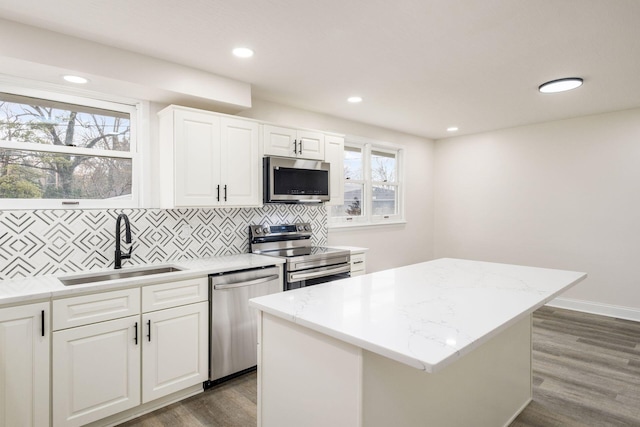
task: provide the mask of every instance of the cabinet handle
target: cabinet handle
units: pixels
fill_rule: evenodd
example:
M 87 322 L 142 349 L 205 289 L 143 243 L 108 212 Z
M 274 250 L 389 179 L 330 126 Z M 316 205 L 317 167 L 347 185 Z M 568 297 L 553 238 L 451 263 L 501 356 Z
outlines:
M 365 262 L 363 261 L 357 261 L 353 262 L 353 264 L 361 264 Z
M 220 201 L 220 185 L 217 185 L 217 201 Z
M 151 320 L 149 319 L 147 323 L 148 327 L 148 333 L 147 338 L 148 336 L 148 341 L 151 342 Z
M 43 309 L 41 312 L 41 336 L 44 337 L 45 335 L 45 312 Z
M 134 342 L 136 346 L 138 343 L 138 322 L 135 322 L 134 327 Z
M 302 139 L 299 143 L 299 147 L 298 152 L 299 150 L 299 155 L 302 155 L 303 154 L 302 147 L 303 149 L 302 141 Z
M 297 154 L 297 140 L 294 139 L 294 154 Z
M 227 199 L 227 186 L 225 183 L 224 188 L 224 200 L 226 203 Z

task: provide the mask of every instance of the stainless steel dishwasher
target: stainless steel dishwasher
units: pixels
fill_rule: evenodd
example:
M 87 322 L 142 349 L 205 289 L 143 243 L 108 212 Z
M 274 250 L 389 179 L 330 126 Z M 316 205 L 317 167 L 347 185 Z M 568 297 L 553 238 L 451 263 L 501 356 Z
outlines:
M 205 388 L 209 387 L 237 374 L 242 373 L 255 367 L 257 363 L 257 311 L 248 305 L 249 299 L 282 291 L 283 285 L 279 267 L 274 266 L 269 267 L 223 273 L 209 276 L 210 292 L 210 348 L 209 381 L 204 384 Z

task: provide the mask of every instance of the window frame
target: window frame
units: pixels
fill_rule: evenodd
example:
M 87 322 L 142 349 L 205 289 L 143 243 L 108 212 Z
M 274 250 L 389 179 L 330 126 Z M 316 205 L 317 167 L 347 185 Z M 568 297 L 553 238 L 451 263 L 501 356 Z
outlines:
M 362 216 L 342 216 L 338 217 L 332 215 L 332 206 L 327 206 L 329 228 L 346 228 L 385 225 L 405 223 L 404 208 L 404 166 L 403 157 L 405 148 L 401 145 L 353 136 L 346 136 L 344 146 L 360 149 L 362 153 L 363 163 L 363 179 L 353 181 L 343 178 L 343 183 L 356 182 L 364 182 L 363 197 L 361 202 Z M 396 200 L 397 206 L 396 213 L 392 215 L 373 215 L 373 187 L 378 185 L 389 185 L 396 186 Z M 373 181 L 372 170 L 372 152 L 377 152 L 394 155 L 396 163 L 396 180 L 392 182 L 383 182 Z
M 0 198 L 4 210 L 37 209 L 90 209 L 139 208 L 141 203 L 142 175 L 142 160 L 139 152 L 140 140 L 141 102 L 132 100 L 122 101 L 116 101 L 108 100 L 98 94 L 70 90 L 66 92 L 65 88 L 51 87 L 45 89 L 34 87 L 27 87 L 17 83 L 0 81 L 0 92 L 22 97 L 27 97 L 68 104 L 76 105 L 128 114 L 130 123 L 129 138 L 129 152 L 91 148 L 72 147 L 0 140 L 0 148 L 36 152 L 42 152 L 122 159 L 130 159 L 132 163 L 131 190 L 131 197 L 124 199 L 117 198 L 107 199 L 34 199 Z

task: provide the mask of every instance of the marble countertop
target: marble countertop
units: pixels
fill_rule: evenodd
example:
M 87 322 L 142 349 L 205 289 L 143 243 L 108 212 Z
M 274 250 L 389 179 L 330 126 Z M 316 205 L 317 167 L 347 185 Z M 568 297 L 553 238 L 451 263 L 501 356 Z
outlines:
M 153 264 L 147 264 L 136 266 L 125 266 L 121 271 L 131 270 L 158 265 L 170 265 L 183 269 L 182 271 L 138 277 L 110 280 L 97 283 L 67 286 L 62 284 L 57 277 L 73 277 L 102 272 L 112 272 L 116 270 L 110 269 L 93 270 L 89 272 L 69 274 L 47 275 L 0 281 L 0 307 L 53 298 L 66 297 L 81 294 L 106 291 L 144 285 L 169 280 L 182 280 L 221 272 L 260 267 L 284 263 L 284 259 L 252 254 L 238 254 L 232 255 L 204 258 L 200 259 L 175 261 Z
M 531 313 L 570 287 L 586 278 L 586 273 L 445 258 L 332 282 L 252 299 L 249 304 L 265 312 L 424 371 L 435 372 L 456 360 Z

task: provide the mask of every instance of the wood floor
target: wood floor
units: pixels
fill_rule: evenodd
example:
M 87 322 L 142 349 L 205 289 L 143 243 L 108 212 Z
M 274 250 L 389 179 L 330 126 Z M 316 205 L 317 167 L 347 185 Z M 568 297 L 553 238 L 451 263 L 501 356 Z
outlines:
M 554 308 L 544 307 L 534 313 L 533 344 L 533 400 L 510 427 L 544 427 L 629 426 L 640 427 L 640 322 L 627 321 Z M 176 426 L 251 427 L 256 426 L 256 376 L 255 372 L 228 382 L 198 395 L 121 425 L 121 427 L 171 427 Z
M 640 323 L 564 310 L 544 307 L 534 313 L 533 344 L 533 372 L 534 378 L 533 401 L 513 423 L 511 427 L 537 426 L 543 427 L 604 426 L 640 426 Z

